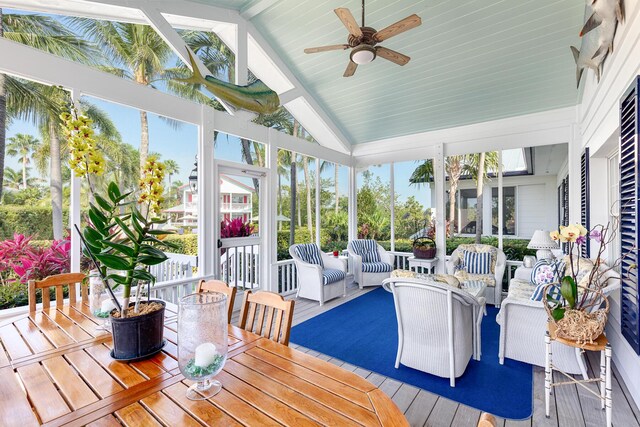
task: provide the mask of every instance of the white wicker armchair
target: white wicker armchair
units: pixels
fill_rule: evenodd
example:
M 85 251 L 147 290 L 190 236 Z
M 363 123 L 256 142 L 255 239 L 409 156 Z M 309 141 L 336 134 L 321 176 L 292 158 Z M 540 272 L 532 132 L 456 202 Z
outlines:
M 519 268 L 516 272 L 515 278 L 510 281 L 508 296 L 502 301 L 502 305 L 496 320 L 500 325 L 499 361 L 503 365 L 505 357 L 543 367 L 545 366 L 545 335 L 547 330 L 548 316 L 541 301 L 532 301 L 530 298 L 536 286 L 530 282 L 530 269 Z M 584 359 L 580 350 L 552 341 L 553 364 L 563 371 L 572 374 L 582 374 L 585 380 L 588 376 Z M 602 280 L 607 280 L 608 284 L 603 290 L 605 295 L 610 295 L 620 288 L 619 276 L 614 272 L 609 272 Z
M 383 280 L 390 277 L 390 274 L 393 269 L 393 261 L 391 255 L 380 245 L 373 240 L 366 240 L 362 239 L 350 241 L 348 245 L 348 250 L 351 266 L 354 276 L 354 281 L 359 284 L 360 289 L 367 286 L 380 286 Z M 366 252 L 377 251 L 378 262 L 368 262 L 362 256 L 367 256 Z
M 321 306 L 327 301 L 342 296 L 346 296 L 346 265 L 342 260 L 328 255 L 324 253 L 314 244 L 297 244 L 289 247 L 289 252 L 295 263 L 298 279 L 298 289 L 296 297 L 305 298 L 318 301 Z M 321 257 L 321 261 L 322 265 L 309 262 L 309 259 L 304 259 L 299 255 L 305 251 L 303 250 L 311 246 L 315 247 L 314 252 Z
M 488 275 L 468 275 L 471 280 L 481 280 L 487 282 L 487 290 L 485 293 L 487 303 L 493 304 L 497 307 L 500 307 L 502 296 L 502 282 L 506 265 L 506 256 L 501 250 L 489 245 L 481 244 L 470 244 L 468 245 L 460 245 L 454 250 L 446 264 L 447 274 L 455 275 L 460 281 L 465 281 L 466 273 L 458 269 L 461 264 L 463 250 L 467 250 L 481 252 L 494 252 L 496 258 L 492 260 L 492 273 Z
M 455 387 L 455 379 L 463 375 L 472 356 L 478 361 L 480 357 L 480 329 L 485 301 L 484 297 L 476 298 L 464 290 L 431 280 L 393 277 L 383 281 L 384 288 L 393 293 L 398 325 L 398 348 L 395 366 L 397 369 L 400 364 L 441 377 L 450 377 L 450 387 Z

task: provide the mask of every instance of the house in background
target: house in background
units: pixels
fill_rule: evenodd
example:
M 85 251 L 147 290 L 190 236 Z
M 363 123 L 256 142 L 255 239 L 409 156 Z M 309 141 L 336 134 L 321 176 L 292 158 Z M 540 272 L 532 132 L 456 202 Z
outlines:
M 252 197 L 255 190 L 249 186 L 242 183 L 225 175 L 221 175 L 220 180 L 220 221 L 227 219 L 242 218 L 243 222 L 250 221 L 252 214 L 253 202 Z M 170 225 L 188 227 L 198 227 L 198 194 L 193 192 L 188 184 L 178 187 L 178 191 L 182 192 L 182 203 L 167 209 L 162 211 L 170 216 Z
M 567 161 L 568 144 L 554 144 L 534 147 L 504 150 L 502 154 L 503 176 L 503 234 L 505 238 L 513 238 L 530 239 L 536 229 L 552 230 L 557 228 L 557 224 L 562 223 L 563 214 L 559 211 L 564 207 L 558 195 L 568 174 Z M 476 235 L 476 181 L 469 176 L 463 176 L 459 181 L 456 193 L 456 218 L 454 226 L 454 234 L 466 236 Z M 498 200 L 499 186 L 496 174 L 492 172 L 484 183 L 482 236 L 498 236 Z M 435 190 L 432 182 L 431 187 L 432 206 L 435 206 Z M 446 218 L 449 218 L 449 207 L 447 202 Z M 449 184 L 447 181 L 447 193 Z

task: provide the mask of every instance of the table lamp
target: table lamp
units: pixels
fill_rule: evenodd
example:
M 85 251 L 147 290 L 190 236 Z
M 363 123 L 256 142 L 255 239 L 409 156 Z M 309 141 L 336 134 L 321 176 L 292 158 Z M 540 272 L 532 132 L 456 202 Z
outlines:
M 529 249 L 537 249 L 536 256 L 538 260 L 545 259 L 552 259 L 553 257 L 552 249 L 558 249 L 558 245 L 550 236 L 548 231 L 536 230 L 533 235 L 527 247 Z

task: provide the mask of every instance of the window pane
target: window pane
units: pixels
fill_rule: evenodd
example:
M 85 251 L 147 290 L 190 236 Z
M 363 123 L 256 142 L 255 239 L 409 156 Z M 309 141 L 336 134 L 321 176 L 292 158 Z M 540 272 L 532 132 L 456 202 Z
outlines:
M 516 235 L 516 187 L 503 187 L 503 235 Z M 498 235 L 498 188 L 494 187 L 492 190 L 492 235 Z
M 347 248 L 348 232 L 348 168 L 340 165 L 324 161 L 321 164 L 321 235 L 321 250 L 326 251 L 343 250 Z
M 412 252 L 412 242 L 415 238 L 427 235 L 431 232 L 432 210 L 433 183 L 432 160 L 414 161 L 394 163 L 394 188 L 395 198 L 394 202 L 395 218 L 394 224 L 395 236 L 395 251 Z
M 460 201 L 458 213 L 459 233 L 464 234 L 476 234 L 476 208 L 477 206 L 476 189 L 464 189 L 459 191 L 459 197 Z
M 358 173 L 357 180 L 358 185 L 357 202 L 358 230 L 358 238 L 375 240 L 388 250 L 390 249 L 390 179 L 390 171 L 389 164 L 378 166 L 372 166 Z

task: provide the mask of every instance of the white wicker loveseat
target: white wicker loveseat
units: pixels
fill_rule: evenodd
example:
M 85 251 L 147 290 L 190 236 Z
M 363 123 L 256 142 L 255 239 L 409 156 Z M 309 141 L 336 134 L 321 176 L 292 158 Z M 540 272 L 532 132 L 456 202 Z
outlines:
M 511 280 L 507 297 L 502 301 L 502 305 L 496 320 L 500 325 L 499 361 L 503 365 L 505 357 L 543 367 L 545 366 L 545 335 L 547 330 L 548 316 L 541 301 L 534 301 L 530 299 L 536 287 L 530 280 L 531 269 L 525 269 L 520 268 L 516 272 L 515 278 Z M 553 362 L 560 370 L 572 374 L 581 374 L 587 379 L 586 366 L 582 354 L 579 349 L 572 348 L 553 341 Z M 605 295 L 609 295 L 620 288 L 619 276 L 614 271 L 609 271 L 601 278 L 608 283 L 604 291 Z M 602 270 L 609 267 L 601 265 Z M 566 267 L 570 269 L 568 261 Z
M 393 269 L 393 262 L 392 258 L 381 245 L 377 244 L 375 240 L 361 239 L 350 241 L 348 245 L 348 251 L 354 277 L 354 281 L 358 283 L 360 289 L 367 286 L 380 286 L 383 280 L 390 277 L 390 274 Z
M 328 255 L 322 252 L 316 244 L 311 243 L 309 244 L 295 244 L 289 248 L 289 252 L 295 262 L 298 278 L 298 286 L 297 297 L 305 298 L 318 301 L 321 306 L 327 301 L 338 297 L 346 295 L 346 267 L 343 261 L 339 259 Z
M 487 283 L 487 290 L 485 296 L 488 303 L 500 307 L 502 296 L 502 282 L 506 264 L 506 256 L 501 250 L 489 245 L 481 244 L 462 244 L 455 249 L 446 263 L 447 274 L 453 275 L 461 281 L 474 280 L 480 280 Z M 465 251 L 482 253 L 491 252 L 490 274 L 472 274 L 468 272 L 463 260 L 463 252 Z
M 472 356 L 476 359 L 480 359 L 479 336 L 485 297 L 476 298 L 464 290 L 434 280 L 402 277 L 392 277 L 383 281 L 383 287 L 393 293 L 398 325 L 398 349 L 395 365 L 397 369 L 400 364 L 441 377 L 449 378 L 451 387 L 455 387 L 455 379 L 463 375 Z

